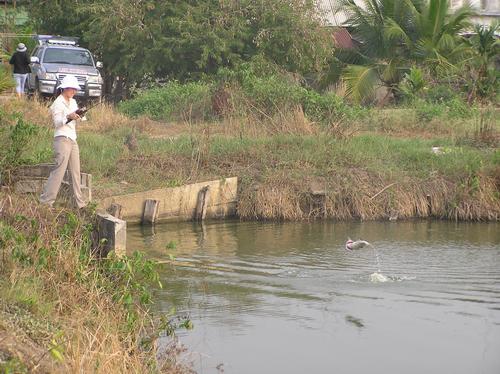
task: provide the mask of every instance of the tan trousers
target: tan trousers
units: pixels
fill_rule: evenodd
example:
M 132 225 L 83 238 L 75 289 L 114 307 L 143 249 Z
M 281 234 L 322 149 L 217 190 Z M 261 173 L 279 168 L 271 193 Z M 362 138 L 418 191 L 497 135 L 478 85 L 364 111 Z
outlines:
M 40 203 L 52 206 L 56 199 L 67 168 L 69 169 L 71 179 L 71 183 L 74 196 L 78 208 L 82 208 L 88 204 L 82 199 L 81 186 L 79 148 L 76 142 L 66 137 L 59 136 L 54 138 L 54 142 L 55 166 L 51 172 L 40 198 Z

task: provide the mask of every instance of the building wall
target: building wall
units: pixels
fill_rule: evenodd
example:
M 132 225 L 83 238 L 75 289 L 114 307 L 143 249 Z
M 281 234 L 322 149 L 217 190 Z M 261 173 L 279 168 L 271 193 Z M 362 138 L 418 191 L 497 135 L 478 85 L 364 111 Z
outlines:
M 470 0 L 471 5 L 477 10 L 478 16 L 473 18 L 473 22 L 481 24 L 489 24 L 496 20 L 500 19 L 500 0 Z M 341 13 L 334 14 L 334 10 L 338 5 L 338 0 L 318 0 L 318 4 L 320 8 L 324 13 L 326 24 L 332 26 L 341 26 L 346 19 L 345 15 Z M 455 9 L 461 6 L 465 3 L 465 0 L 450 0 L 451 9 Z M 356 0 L 359 5 L 363 1 Z
M 478 14 L 476 17 L 473 17 L 473 22 L 479 24 L 488 25 L 495 21 L 500 19 L 500 0 L 470 0 L 471 5 L 475 8 Z M 463 5 L 466 2 L 463 0 L 451 0 L 452 9 L 455 9 Z
M 500 0 L 470 0 L 471 5 L 477 9 L 479 13 L 486 14 L 491 13 L 495 14 L 500 15 Z M 452 8 L 457 8 L 463 5 L 466 2 L 463 0 L 451 0 L 451 4 Z

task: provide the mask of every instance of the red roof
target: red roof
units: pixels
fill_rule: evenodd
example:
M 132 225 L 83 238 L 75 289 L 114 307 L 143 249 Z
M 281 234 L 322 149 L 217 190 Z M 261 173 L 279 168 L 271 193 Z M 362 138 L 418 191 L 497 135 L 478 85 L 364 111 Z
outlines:
M 353 49 L 355 46 L 352 37 L 346 28 L 337 28 L 333 31 L 332 35 L 334 42 L 334 43 L 337 48 L 348 49 Z

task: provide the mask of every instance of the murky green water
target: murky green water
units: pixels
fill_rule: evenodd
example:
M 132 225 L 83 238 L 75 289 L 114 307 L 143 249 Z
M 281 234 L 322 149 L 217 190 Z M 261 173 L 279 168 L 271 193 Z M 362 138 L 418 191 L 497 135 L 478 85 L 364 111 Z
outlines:
M 168 253 L 175 255 L 179 266 L 164 265 L 162 272 L 165 288 L 157 292 L 157 308 L 168 311 L 174 304 L 179 312 L 190 314 L 195 329 L 179 336 L 191 352 L 185 359 L 191 360 L 199 373 L 227 373 L 242 374 L 273 373 L 296 374 L 313 373 L 433 373 L 500 374 L 500 224 L 488 224 L 418 221 L 414 222 L 362 223 L 264 223 L 210 222 L 202 226 L 190 223 L 158 225 L 155 230 L 129 227 L 128 248 L 145 250 L 153 258 L 168 259 Z M 350 252 L 343 250 L 347 236 L 369 240 L 375 248 Z M 370 276 L 377 270 L 375 253 L 379 256 L 381 273 L 389 278 L 387 282 L 373 282 Z M 169 241 L 176 241 L 177 249 L 165 249 Z

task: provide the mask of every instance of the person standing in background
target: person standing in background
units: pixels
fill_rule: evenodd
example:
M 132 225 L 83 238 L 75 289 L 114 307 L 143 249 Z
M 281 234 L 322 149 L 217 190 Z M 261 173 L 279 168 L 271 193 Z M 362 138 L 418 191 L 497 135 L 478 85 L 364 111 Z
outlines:
M 81 118 L 76 111 L 79 109 L 74 97 L 80 87 L 76 77 L 72 75 L 66 75 L 63 79 L 61 83 L 57 88 L 62 91 L 60 95 L 54 101 L 50 108 L 55 129 L 53 146 L 55 155 L 55 165 L 49 176 L 48 180 L 40 197 L 40 202 L 53 207 L 67 168 L 70 172 L 72 188 L 77 207 L 80 209 L 86 206 L 88 202 L 84 201 L 82 196 L 81 187 L 80 163 L 79 148 L 77 143 L 76 124 Z
M 13 67 L 13 76 L 16 83 L 16 93 L 18 97 L 23 97 L 25 89 L 25 84 L 30 70 L 29 63 L 30 65 L 30 60 L 27 53 L 27 49 L 24 43 L 19 43 L 17 47 L 16 51 L 12 56 L 9 62 Z

